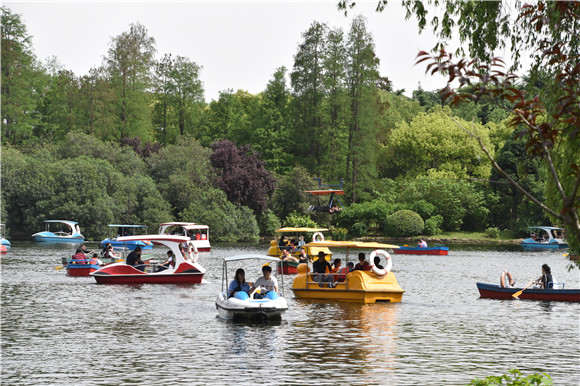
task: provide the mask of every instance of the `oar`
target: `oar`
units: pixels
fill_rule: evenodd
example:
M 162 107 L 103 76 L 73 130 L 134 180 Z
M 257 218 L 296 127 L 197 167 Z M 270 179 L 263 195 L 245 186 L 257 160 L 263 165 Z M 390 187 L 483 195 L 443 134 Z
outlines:
M 55 270 L 59 270 L 65 268 L 65 266 L 61 266 L 63 265 L 55 267 Z
M 515 298 L 518 299 L 518 298 L 523 292 L 525 290 L 533 284 L 534 280 L 535 279 L 531 279 L 527 286 L 525 287 L 521 290 L 511 295 Z

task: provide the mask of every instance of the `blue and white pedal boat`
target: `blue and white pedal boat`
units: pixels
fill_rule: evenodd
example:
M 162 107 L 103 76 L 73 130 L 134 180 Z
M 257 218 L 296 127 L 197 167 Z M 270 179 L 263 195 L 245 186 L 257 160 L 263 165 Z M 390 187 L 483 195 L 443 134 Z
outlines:
M 232 297 L 228 298 L 228 285 L 227 268 L 228 264 L 234 262 L 238 267 L 251 260 L 256 260 L 261 264 L 256 267 L 256 273 L 261 270 L 261 265 L 265 263 L 268 264 L 274 262 L 279 265 L 281 262 L 280 258 L 259 255 L 239 255 L 225 258 L 223 263 L 222 290 L 217 296 L 216 307 L 221 318 L 236 321 L 249 321 L 253 322 L 266 323 L 272 320 L 280 320 L 284 312 L 289 308 L 286 300 L 283 296 L 283 274 L 276 277 L 280 278 L 279 287 L 279 293 L 271 291 L 266 294 L 263 299 L 253 299 L 254 293 L 238 292 Z M 277 269 L 273 269 L 273 274 L 276 274 Z
M 109 224 L 108 226 L 113 229 L 116 236 L 114 237 L 107 238 L 101 241 L 100 245 L 102 249 L 109 243 L 116 249 L 126 248 L 132 251 L 138 246 L 143 250 L 149 250 L 153 248 L 153 244 L 148 240 L 119 241 L 117 237 L 126 236 L 139 236 L 135 234 L 140 230 L 142 230 L 144 235 L 148 227 L 144 225 L 131 225 Z
M 45 231 L 36 233 L 32 235 L 33 240 L 37 242 L 50 243 L 71 243 L 80 244 L 84 242 L 85 238 L 81 233 L 80 228 L 77 222 L 68 220 L 45 220 L 46 229 Z M 54 229 L 60 229 L 57 231 Z

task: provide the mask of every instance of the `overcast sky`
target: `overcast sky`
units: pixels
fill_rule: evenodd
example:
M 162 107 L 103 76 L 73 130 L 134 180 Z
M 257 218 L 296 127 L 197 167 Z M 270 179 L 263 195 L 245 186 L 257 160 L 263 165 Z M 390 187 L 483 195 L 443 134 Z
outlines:
M 242 89 L 254 94 L 262 92 L 277 67 L 285 66 L 291 71 L 293 64 L 293 58 L 305 32 L 313 21 L 325 22 L 330 28 L 341 27 L 347 33 L 353 16 L 361 14 L 367 18 L 367 28 L 373 34 L 382 76 L 386 76 L 393 82 L 395 90 L 405 89 L 408 96 L 420 85 L 427 91 L 444 87 L 444 78 L 426 75 L 424 64 L 414 65 L 416 55 L 421 50 L 431 49 L 436 41 L 428 31 L 419 36 L 415 19 L 405 20 L 403 6 L 397 1 L 391 1 L 383 13 L 375 13 L 376 1 L 358 2 L 347 18 L 336 7 L 337 1 L 269 1 L 184 1 L 167 3 L 155 2 L 96 2 L 4 1 L 3 4 L 22 17 L 32 40 L 35 54 L 42 62 L 54 55 L 63 66 L 78 75 L 86 75 L 90 68 L 100 65 L 107 52 L 111 38 L 129 30 L 130 24 L 138 22 L 147 28 L 150 36 L 155 38 L 158 59 L 166 53 L 184 56 L 202 66 L 201 79 L 204 84 L 206 102 L 218 98 L 220 91 L 228 89 Z

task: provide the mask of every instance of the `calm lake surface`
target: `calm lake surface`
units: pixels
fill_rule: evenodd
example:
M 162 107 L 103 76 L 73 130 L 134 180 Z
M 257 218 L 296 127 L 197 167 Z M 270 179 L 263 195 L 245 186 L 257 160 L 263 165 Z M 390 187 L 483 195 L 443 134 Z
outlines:
M 361 384 L 402 385 L 468 384 L 472 378 L 504 374 L 514 367 L 526 374 L 545 372 L 552 376 L 555 385 L 580 385 L 580 359 L 579 304 L 479 299 L 476 282 L 498 283 L 501 271 L 508 268 L 515 277 L 519 288 L 540 275 L 543 262 L 551 266 L 553 275 L 568 288 L 580 288 L 579 270 L 567 271 L 568 261 L 560 252 L 525 252 L 516 247 L 492 250 L 453 245 L 449 256 L 393 255 L 393 271 L 405 292 L 402 303 L 367 305 L 295 299 L 291 290 L 293 276 L 284 276 L 284 290 L 289 306 L 282 323 L 258 327 L 227 322 L 217 318 L 215 299 L 221 288 L 222 258 L 239 254 L 266 254 L 267 245 L 214 245 L 211 253 L 200 253 L 200 263 L 208 269 L 204 283 L 195 285 L 97 285 L 93 278 L 66 277 L 66 270 L 55 270 L 63 258 L 74 254 L 74 246 L 60 245 L 46 246 L 29 242 L 13 242 L 13 248 L 1 259 L 1 366 L 1 383 L 9 385 L 52 384 L 281 384 Z M 250 282 L 258 277 L 260 264 L 245 271 Z M 155 247 L 155 253 L 161 257 L 167 249 Z M 344 251 L 336 250 L 335 256 L 344 258 Z

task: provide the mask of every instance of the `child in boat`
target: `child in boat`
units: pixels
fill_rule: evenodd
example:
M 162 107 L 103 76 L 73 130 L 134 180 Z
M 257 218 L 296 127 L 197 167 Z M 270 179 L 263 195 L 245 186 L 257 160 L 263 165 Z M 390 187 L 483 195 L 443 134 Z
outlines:
M 230 283 L 228 289 L 228 297 L 232 297 L 238 292 L 243 292 L 250 293 L 250 286 L 245 280 L 245 271 L 241 268 L 237 268 L 234 279 Z
M 175 262 L 174 263 L 175 258 L 174 253 L 170 250 L 168 251 L 167 252 L 167 257 L 166 261 L 160 264 L 156 269 L 157 272 L 163 271 L 169 268 L 174 266 Z
M 287 261 L 298 262 L 298 259 L 292 256 L 288 250 L 287 249 L 283 249 L 285 250 L 282 250 L 281 258 L 283 261 Z
M 304 248 L 301 248 L 300 251 L 298 258 L 299 258 L 299 263 L 302 263 L 307 264 L 312 261 L 310 257 L 306 254 L 306 252 Z
M 271 276 L 272 268 L 268 265 L 264 265 L 262 269 L 263 276 L 257 279 L 256 281 L 250 289 L 249 294 L 259 288 L 261 293 L 257 294 L 254 294 L 254 299 L 262 299 L 267 292 L 273 291 L 278 292 L 278 283 L 276 278 Z

